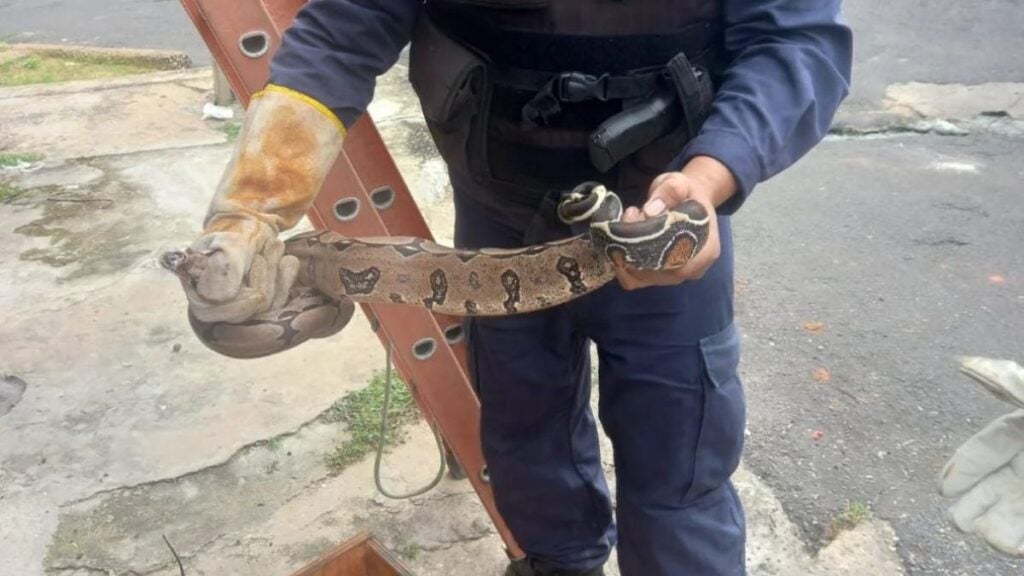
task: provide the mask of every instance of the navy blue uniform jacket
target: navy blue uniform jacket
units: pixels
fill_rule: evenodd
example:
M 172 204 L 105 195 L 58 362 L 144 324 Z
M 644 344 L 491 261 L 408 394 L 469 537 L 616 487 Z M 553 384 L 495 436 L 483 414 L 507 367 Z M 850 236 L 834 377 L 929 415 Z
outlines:
M 730 60 L 709 116 L 698 136 L 680 153 L 682 162 L 697 154 L 715 157 L 732 171 L 739 185 L 738 194 L 719 213 L 734 213 L 757 184 L 789 167 L 825 136 L 839 103 L 848 95 L 852 63 L 852 33 L 842 18 L 840 0 L 723 0 L 725 50 Z M 412 28 L 422 4 L 422 0 L 313 0 L 305 5 L 285 34 L 271 67 L 270 82 L 304 93 L 331 108 L 345 126 L 351 126 L 366 109 L 373 96 L 377 77 L 391 68 L 410 39 Z

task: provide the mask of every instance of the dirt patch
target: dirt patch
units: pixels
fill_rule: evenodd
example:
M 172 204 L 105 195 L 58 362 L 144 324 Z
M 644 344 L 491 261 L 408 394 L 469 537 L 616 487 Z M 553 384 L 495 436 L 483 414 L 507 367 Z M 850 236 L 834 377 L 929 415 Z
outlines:
M 18 377 L 13 375 L 4 375 L 0 377 L 0 418 L 8 413 L 20 402 L 27 387 L 27 383 Z
M 141 236 L 145 232 L 146 222 L 138 218 L 128 218 L 129 211 L 125 206 L 141 199 L 136 191 L 119 182 L 101 177 L 99 182 L 87 189 L 63 186 L 48 186 L 26 190 L 13 184 L 5 202 L 42 209 L 40 217 L 15 229 L 16 234 L 46 240 L 46 244 L 24 250 L 19 257 L 21 261 L 42 263 L 55 268 L 67 268 L 67 272 L 60 280 L 66 281 L 93 275 L 116 273 L 132 266 L 150 251 L 134 245 L 128 239 Z

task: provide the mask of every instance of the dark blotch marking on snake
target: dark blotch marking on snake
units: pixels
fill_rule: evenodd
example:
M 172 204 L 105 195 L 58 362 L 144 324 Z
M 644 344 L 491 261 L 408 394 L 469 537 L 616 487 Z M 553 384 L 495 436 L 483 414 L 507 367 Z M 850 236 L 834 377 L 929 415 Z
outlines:
M 447 277 L 444 271 L 440 269 L 435 269 L 430 276 L 430 281 L 432 293 L 430 297 L 423 299 L 425 307 L 432 309 L 434 305 L 443 305 L 447 298 L 448 286 L 448 282 Z
M 565 256 L 560 256 L 556 264 L 556 268 L 560 274 L 562 274 L 570 284 L 570 290 L 572 294 L 581 294 L 585 293 L 587 289 L 585 284 L 582 279 L 582 274 L 579 263 L 576 259 Z
M 475 290 L 479 290 L 481 286 L 479 275 L 475 271 L 469 273 L 468 281 L 469 285 Z
M 479 313 L 479 307 L 476 301 L 472 300 L 466 300 L 464 304 L 465 309 L 467 313 L 471 315 L 475 315 Z
M 380 270 L 376 267 L 371 267 L 361 271 L 354 271 L 344 268 L 340 268 L 340 279 L 345 288 L 347 293 L 353 295 L 362 295 L 371 294 L 374 290 L 381 277 Z
M 517 313 L 518 305 L 521 301 L 521 285 L 519 276 L 513 270 L 507 269 L 501 274 L 501 282 L 506 294 L 506 298 L 503 304 L 506 312 L 511 313 Z

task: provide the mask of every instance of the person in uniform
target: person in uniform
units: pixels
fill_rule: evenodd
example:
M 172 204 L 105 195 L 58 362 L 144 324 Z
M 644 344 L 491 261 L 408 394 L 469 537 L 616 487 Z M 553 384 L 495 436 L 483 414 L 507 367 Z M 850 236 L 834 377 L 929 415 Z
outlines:
M 456 246 L 511 248 L 562 238 L 579 232 L 552 217 L 559 195 L 586 181 L 604 184 L 623 198 L 628 222 L 654 216 L 688 198 L 701 202 L 713 217 L 707 246 L 682 269 L 657 272 L 618 267 L 618 281 L 563 306 L 531 314 L 467 320 L 470 373 L 482 405 L 482 442 L 497 506 L 527 557 L 509 564 L 507 575 L 600 575 L 614 547 L 623 576 L 745 575 L 745 516 L 730 478 L 740 461 L 745 431 L 745 397 L 739 376 L 740 334 L 733 315 L 733 250 L 730 220 L 759 184 L 791 166 L 823 138 L 851 83 L 852 35 L 836 0 L 311 0 L 299 12 L 272 61 L 270 82 L 251 102 L 235 152 L 216 191 L 193 248 L 214 253 L 189 296 L 202 319 L 231 320 L 231 303 L 246 286 L 246 273 L 308 210 L 348 133 L 372 101 L 376 79 L 391 68 L 409 46 L 409 78 L 438 151 L 447 164 L 453 191 Z M 613 445 L 616 492 L 614 507 L 602 468 L 596 427 L 598 418 Z M 599 367 L 599 418 L 590 411 L 590 343 L 596 344 Z M 286 273 L 273 290 L 289 290 Z

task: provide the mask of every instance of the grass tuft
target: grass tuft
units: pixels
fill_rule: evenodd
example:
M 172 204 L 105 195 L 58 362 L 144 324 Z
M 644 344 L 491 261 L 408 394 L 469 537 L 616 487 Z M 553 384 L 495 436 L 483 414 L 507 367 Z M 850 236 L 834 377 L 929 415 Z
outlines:
M 346 422 L 349 437 L 325 456 L 325 463 L 332 475 L 337 475 L 348 466 L 358 461 L 375 450 L 378 440 L 381 412 L 384 400 L 385 380 L 383 372 L 378 372 L 371 379 L 366 388 L 347 395 L 335 403 L 324 415 L 324 420 L 328 422 Z M 385 434 L 385 446 L 390 447 L 400 443 L 406 439 L 406 426 L 416 421 L 418 417 L 418 410 L 405 384 L 397 375 L 393 373 L 389 411 L 389 427 Z
M 0 204 L 7 204 L 13 201 L 26 192 L 26 191 L 12 184 L 4 182 L 0 182 Z
M 241 121 L 226 121 L 218 128 L 226 135 L 228 142 L 235 142 L 237 139 L 242 127 Z
M 871 518 L 872 514 L 870 506 L 866 503 L 858 501 L 854 501 L 848 503 L 844 509 L 834 516 L 829 524 L 826 536 L 828 540 L 834 539 L 840 533 L 845 530 L 851 530 Z
M 24 164 L 28 164 L 42 160 L 43 156 L 41 154 L 31 153 L 0 153 L 0 168 L 6 168 L 15 167 Z
M 0 86 L 6 87 L 36 84 L 44 84 L 76 80 L 88 80 L 108 78 L 152 72 L 157 68 L 136 62 L 121 61 L 110 58 L 99 58 L 86 55 L 60 54 L 62 55 L 10 53 L 8 58 L 2 58 L 4 52 L 18 50 L 17 45 L 0 45 Z

